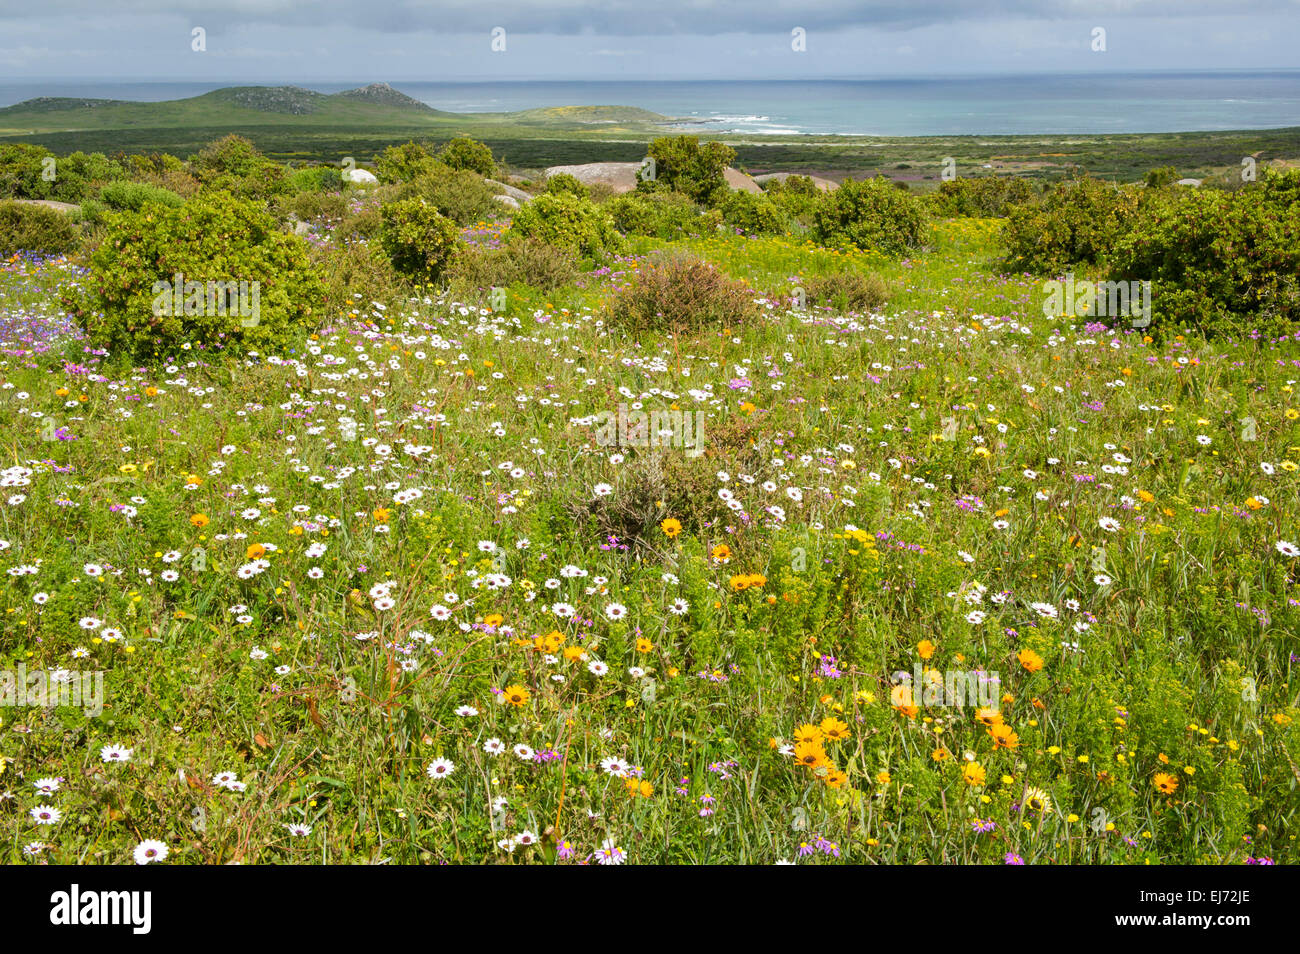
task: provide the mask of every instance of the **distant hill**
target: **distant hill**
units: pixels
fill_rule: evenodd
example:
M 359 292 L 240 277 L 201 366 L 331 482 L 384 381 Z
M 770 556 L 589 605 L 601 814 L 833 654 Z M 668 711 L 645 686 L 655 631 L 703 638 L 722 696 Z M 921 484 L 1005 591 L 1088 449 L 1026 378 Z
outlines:
M 284 124 L 290 116 L 294 125 L 325 126 L 356 131 L 429 127 L 431 135 L 445 134 L 447 126 L 473 127 L 515 124 L 571 130 L 592 126 L 647 128 L 670 119 L 644 109 L 616 106 L 568 106 L 509 113 L 462 114 L 437 110 L 384 83 L 377 83 L 331 95 L 296 86 L 253 86 L 227 87 L 185 99 L 156 102 L 137 102 L 102 99 L 39 97 L 0 110 L 0 137 L 145 128 L 161 129 L 224 130 Z

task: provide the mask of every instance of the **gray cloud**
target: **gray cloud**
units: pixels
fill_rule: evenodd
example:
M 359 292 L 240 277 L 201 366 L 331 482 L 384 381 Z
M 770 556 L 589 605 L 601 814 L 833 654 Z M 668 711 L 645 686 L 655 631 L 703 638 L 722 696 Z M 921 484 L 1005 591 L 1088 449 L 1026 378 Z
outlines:
M 608 0 L 508 0 L 499 4 L 476 0 L 398 0 L 386 3 L 362 3 L 350 0 L 136 0 L 105 8 L 101 0 L 2 0 L 0 19 L 111 16 L 116 20 L 136 18 L 182 20 L 215 32 L 263 24 L 295 28 L 339 26 L 393 33 L 425 31 L 447 34 L 483 33 L 497 26 L 522 34 L 574 35 L 587 34 L 632 36 L 788 33 L 793 26 L 822 30 L 856 27 L 904 30 L 944 23 L 993 19 L 1095 19 L 1145 17 L 1177 19 L 1196 15 L 1247 18 L 1267 13 L 1300 11 L 1300 0 L 1252 0 L 1247 9 L 1223 0 L 860 0 Z

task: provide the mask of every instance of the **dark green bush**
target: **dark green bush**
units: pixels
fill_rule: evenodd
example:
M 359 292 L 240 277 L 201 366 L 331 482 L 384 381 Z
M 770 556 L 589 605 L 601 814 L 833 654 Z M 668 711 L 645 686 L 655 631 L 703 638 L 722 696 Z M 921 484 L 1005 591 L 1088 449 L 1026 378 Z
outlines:
M 1179 177 L 1175 168 L 1171 166 L 1165 166 L 1149 170 L 1145 178 L 1145 187 L 1150 188 L 1164 188 L 1174 185 Z
M 382 222 L 378 235 L 382 246 L 396 270 L 417 283 L 430 284 L 437 281 L 460 243 L 459 230 L 452 220 L 442 215 L 431 205 L 419 198 L 410 198 L 384 205 L 380 211 Z
M 783 178 L 775 178 L 767 180 L 762 186 L 765 192 L 774 197 L 781 194 L 798 195 L 814 198 L 819 196 L 820 192 L 812 177 L 803 175 L 793 174 Z
M 433 171 L 438 162 L 426 147 L 413 141 L 404 144 L 387 147 L 375 161 L 375 173 L 381 183 L 398 183 L 407 182 Z
M 393 193 L 396 199 L 420 198 L 459 225 L 470 225 L 499 216 L 504 212 L 504 207 L 496 198 L 496 192 L 475 172 L 455 169 L 440 162 L 436 162 L 414 179 L 400 185 Z
M 942 182 L 939 189 L 927 196 L 926 201 L 932 214 L 941 217 L 1005 217 L 1013 206 L 1026 204 L 1032 200 L 1034 193 L 1030 183 L 1023 179 L 1012 176 L 979 176 Z
M 1242 338 L 1253 332 L 1268 338 L 1294 334 L 1300 326 L 1300 230 L 1300 170 L 1267 175 L 1261 183 L 1235 192 L 1212 190 L 1185 190 L 1166 202 L 1146 203 L 1110 251 L 1108 281 L 1151 281 L 1152 320 L 1154 328 L 1193 329 L 1206 335 Z
M 454 169 L 473 172 L 484 177 L 491 177 L 495 174 L 497 165 L 490 148 L 485 144 L 467 136 L 458 136 L 447 143 L 437 155 L 438 160 Z
M 1097 179 L 1085 177 L 1058 183 L 1048 193 L 1040 206 L 1012 208 L 1002 234 L 1008 250 L 1007 266 L 1013 270 L 1049 274 L 1060 274 L 1073 265 L 1096 265 L 1130 225 L 1138 209 L 1140 190 L 1121 188 Z
M 58 210 L 39 205 L 9 201 L 0 202 L 0 255 L 9 255 L 22 251 L 56 254 L 72 251 L 78 244 L 78 232 L 69 216 Z
M 177 208 L 147 203 L 139 211 L 108 214 L 106 236 L 90 257 L 90 272 L 82 292 L 66 301 L 94 343 L 142 361 L 165 357 L 186 345 L 242 351 L 280 352 L 291 346 L 318 321 L 323 288 L 308 259 L 307 243 L 278 229 L 275 219 L 259 204 L 219 192 L 204 192 Z M 241 299 L 254 313 L 246 317 L 225 292 L 238 282 L 248 282 L 249 295 Z M 179 273 L 183 282 L 179 312 L 171 285 Z
M 638 271 L 636 278 L 612 297 L 606 307 L 606 319 L 611 327 L 623 330 L 634 336 L 651 333 L 695 334 L 712 328 L 731 327 L 753 320 L 757 314 L 753 291 L 705 261 L 687 255 L 669 255 Z
M 735 159 L 736 151 L 723 143 L 712 141 L 703 143 L 695 136 L 658 137 L 649 144 L 647 155 L 655 161 L 655 179 L 638 178 L 637 191 L 648 192 L 665 189 L 681 192 L 698 204 L 712 208 L 729 193 L 724 171 Z
M 353 310 L 362 311 L 371 301 L 391 305 L 409 293 L 407 286 L 377 242 L 353 241 L 311 248 L 310 254 L 312 261 L 324 285 L 324 309 L 330 315 L 345 315 Z
M 287 172 L 283 166 L 267 158 L 246 138 L 232 134 L 210 143 L 189 159 L 191 170 L 204 189 L 229 193 L 239 198 L 266 199 L 290 190 Z
M 344 186 L 341 169 L 333 166 L 318 165 L 305 167 L 293 170 L 289 175 L 289 187 L 296 192 L 321 192 L 340 191 Z
M 115 211 L 137 211 L 150 203 L 170 207 L 177 207 L 184 203 L 183 197 L 167 190 L 149 184 L 132 182 L 119 181 L 110 183 L 101 190 L 99 200 L 108 208 Z
M 545 186 L 545 192 L 554 194 L 563 192 L 572 194 L 580 198 L 585 199 L 590 197 L 590 191 L 587 186 L 574 176 L 567 173 L 557 173 L 547 178 Z
M 647 193 L 637 192 L 620 195 L 601 206 L 611 217 L 617 229 L 625 234 L 651 236 L 670 241 L 685 236 L 702 235 L 713 230 L 713 223 L 704 221 L 696 204 L 686 196 L 676 192 L 663 191 Z
M 543 194 L 528 202 L 515 213 L 510 227 L 506 234 L 510 238 L 535 238 L 554 246 L 571 250 L 587 258 L 598 259 L 608 252 L 617 252 L 621 246 L 621 239 L 611 219 L 602 208 L 568 193 Z
M 44 147 L 14 143 L 0 145 L 0 197 L 56 200 L 76 204 L 91 195 L 106 182 L 126 177 L 126 171 L 122 165 L 100 153 L 75 152 L 60 159 Z
M 735 191 L 723 199 L 717 206 L 725 224 L 750 235 L 782 234 L 790 231 L 790 224 L 786 216 L 773 200 L 766 195 Z
M 928 217 L 923 206 L 917 198 L 897 190 L 883 177 L 859 181 L 845 180 L 837 190 L 822 195 L 814 214 L 813 233 L 816 240 L 824 246 L 839 248 L 853 247 L 864 250 L 877 250 L 889 255 L 899 255 L 918 248 L 924 243 L 927 233 Z

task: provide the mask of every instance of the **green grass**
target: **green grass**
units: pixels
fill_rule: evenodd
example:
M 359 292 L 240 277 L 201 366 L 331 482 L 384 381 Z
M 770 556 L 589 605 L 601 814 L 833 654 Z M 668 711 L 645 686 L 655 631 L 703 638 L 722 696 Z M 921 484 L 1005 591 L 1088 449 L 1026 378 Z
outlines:
M 343 94 L 326 95 L 293 87 L 227 88 L 187 99 L 152 103 L 43 99 L 0 109 L 0 141 L 38 143 L 60 153 L 76 151 L 193 153 L 209 141 L 231 132 L 248 137 L 273 157 L 335 162 L 348 155 L 369 162 L 387 146 L 414 138 L 442 141 L 463 133 L 484 141 L 517 168 L 535 169 L 551 165 L 606 161 L 640 161 L 651 138 L 682 130 L 665 126 L 666 117 L 635 107 L 577 105 L 503 113 L 456 114 L 435 110 L 388 90 L 375 101 Z M 956 160 L 959 175 L 1010 174 L 1052 180 L 1077 167 L 1106 178 L 1136 182 L 1151 168 L 1172 164 L 1182 176 L 1236 179 L 1245 155 L 1262 162 L 1300 159 L 1300 127 L 1270 130 L 1107 135 L 939 136 L 935 137 L 737 136 L 681 127 L 703 139 L 719 139 L 735 147 L 739 165 L 755 172 L 796 171 L 860 176 L 880 174 L 930 187 L 937 184 L 946 157 Z
M 425 300 L 343 316 L 277 365 L 189 352 L 154 370 L 130 369 L 75 342 L 43 349 L 12 330 L 0 360 L 0 447 L 31 475 L 0 506 L 0 563 L 39 568 L 4 587 L 0 668 L 104 670 L 106 705 L 94 718 L 73 707 L 0 709 L 0 843 L 9 862 L 34 840 L 51 863 L 125 863 L 142 838 L 165 841 L 172 862 L 451 862 L 584 860 L 609 840 L 633 863 L 769 863 L 814 846 L 805 863 L 999 863 L 1011 852 L 1031 863 L 1238 863 L 1251 856 L 1296 861 L 1298 562 L 1276 546 L 1296 539 L 1300 450 L 1296 347 L 1144 338 L 1042 317 L 1041 281 L 998 274 L 998 224 L 963 219 L 937 225 L 930 247 L 906 262 L 819 250 L 794 237 L 678 242 L 774 297 L 804 275 L 849 267 L 880 272 L 895 290 L 881 316 L 793 312 L 775 301 L 763 321 L 690 340 L 622 341 L 597 327 L 602 299 L 663 242 L 635 240 L 633 260 L 550 295 L 515 288 L 502 315 Z M 706 452 L 598 445 L 590 416 L 633 401 L 705 414 Z M 997 672 L 997 713 L 1019 744 L 1001 748 L 973 711 L 893 694 L 895 672 Z M 47 312 L 75 273 L 14 263 L 0 277 L 6 313 Z M 847 737 L 824 743 L 829 769 L 807 770 L 780 748 L 822 720 Z M 650 790 L 644 796 L 601 767 L 610 758 L 638 768 Z M 253 545 L 271 544 L 265 570 L 241 580 Z M 43 804 L 63 811 L 57 825 L 36 826 L 28 812 Z M 533 643 L 555 630 L 566 639 L 551 659 Z M 125 765 L 101 760 L 109 743 L 133 750 Z M 495 691 L 515 684 L 529 693 L 517 708 Z M 237 793 L 212 781 L 228 770 L 247 786 Z M 438 757 L 456 764 L 443 780 L 425 773 Z M 473 585 L 495 572 L 510 577 L 507 589 Z M 41 778 L 63 779 L 53 796 L 36 792 Z M 543 762 L 516 758 L 515 744 L 546 755 Z M 497 847 L 526 830 L 538 844 Z M 1051 808 L 1026 808 L 1032 793 L 1046 793 Z M 1169 795 L 1154 786 L 1163 773 L 1179 782 Z

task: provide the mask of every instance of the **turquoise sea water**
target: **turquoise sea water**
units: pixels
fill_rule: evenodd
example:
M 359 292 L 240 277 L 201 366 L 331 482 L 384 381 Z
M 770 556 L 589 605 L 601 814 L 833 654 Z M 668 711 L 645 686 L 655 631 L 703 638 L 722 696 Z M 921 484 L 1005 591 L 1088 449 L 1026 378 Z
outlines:
M 705 129 L 743 133 L 897 135 L 1053 134 L 1194 131 L 1269 128 L 1300 125 L 1300 70 L 1107 74 L 1069 74 L 961 78 L 789 81 L 393 83 L 396 88 L 439 109 L 467 112 L 507 111 L 560 105 L 626 105 L 706 122 Z M 148 101 L 186 97 L 229 85 L 259 85 L 257 78 L 237 82 L 187 83 L 78 82 L 74 83 L 0 83 L 0 107 L 38 96 L 74 96 Z M 335 92 L 371 82 L 361 79 L 350 83 L 298 83 L 323 92 Z

